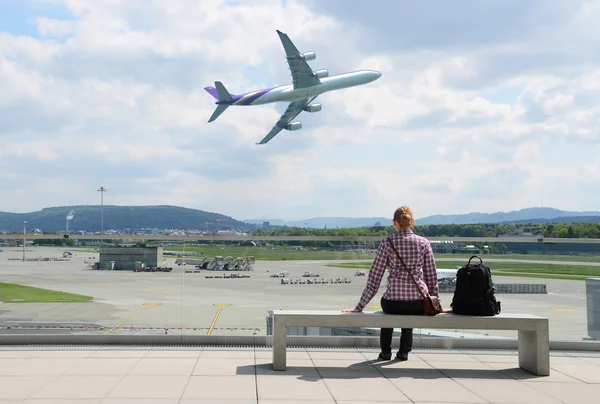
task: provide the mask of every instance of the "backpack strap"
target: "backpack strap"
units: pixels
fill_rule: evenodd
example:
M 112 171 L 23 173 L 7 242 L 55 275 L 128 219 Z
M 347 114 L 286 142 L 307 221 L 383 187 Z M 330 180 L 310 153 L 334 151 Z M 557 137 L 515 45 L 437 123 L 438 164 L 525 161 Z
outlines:
M 470 265 L 471 264 L 471 260 L 474 258 L 476 258 L 480 260 L 480 262 L 479 264 L 484 264 L 483 263 L 482 259 L 478 256 L 477 255 L 473 255 L 469 260 L 467 265 Z M 474 264 L 474 265 L 478 265 L 478 264 Z
M 423 292 L 419 286 L 418 282 L 417 282 L 408 268 L 398 253 L 391 240 L 391 238 L 387 238 L 387 239 L 389 243 L 396 255 L 399 259 L 407 272 L 409 273 L 409 275 L 415 284 L 415 285 L 425 300 L 427 297 Z

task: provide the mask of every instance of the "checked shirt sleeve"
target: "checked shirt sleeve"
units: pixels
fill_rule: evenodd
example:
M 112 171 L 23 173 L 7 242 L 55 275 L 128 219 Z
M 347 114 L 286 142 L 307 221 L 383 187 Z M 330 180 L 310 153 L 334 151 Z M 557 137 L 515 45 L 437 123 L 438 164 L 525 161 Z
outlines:
M 431 245 L 428 241 L 425 244 L 424 258 L 423 271 L 423 277 L 428 289 L 431 296 L 439 296 L 439 287 L 437 277 L 436 265 L 435 262 Z
M 362 311 L 364 308 L 378 292 L 381 281 L 387 265 L 388 265 L 388 248 L 384 239 L 380 244 L 375 258 L 368 275 L 367 283 L 359 302 L 356 306 L 356 308 Z

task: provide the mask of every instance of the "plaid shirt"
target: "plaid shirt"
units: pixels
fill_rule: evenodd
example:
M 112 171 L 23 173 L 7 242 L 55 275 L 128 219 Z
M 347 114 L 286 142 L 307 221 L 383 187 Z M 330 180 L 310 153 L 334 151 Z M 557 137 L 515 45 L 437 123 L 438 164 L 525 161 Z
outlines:
M 423 300 L 423 296 L 416 287 L 414 282 L 391 247 L 387 237 L 380 244 L 375 258 L 369 273 L 365 289 L 356 308 L 362 310 L 377 293 L 386 267 L 390 268 L 388 279 L 387 289 L 382 297 L 388 300 Z M 390 238 L 397 251 L 419 285 L 422 292 L 437 297 L 439 292 L 435 262 L 430 242 L 426 238 L 416 235 L 411 230 L 399 231 Z

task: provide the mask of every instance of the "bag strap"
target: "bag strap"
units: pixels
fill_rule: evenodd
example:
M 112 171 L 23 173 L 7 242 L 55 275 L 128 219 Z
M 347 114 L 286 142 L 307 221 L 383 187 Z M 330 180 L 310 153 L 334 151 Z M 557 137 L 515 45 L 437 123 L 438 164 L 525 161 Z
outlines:
M 425 300 L 427 297 L 423 292 L 419 286 L 418 282 L 417 282 L 408 268 L 398 253 L 391 240 L 391 238 L 388 238 L 387 240 L 404 267 L 415 284 L 415 285 Z
M 474 258 L 476 258 L 480 260 L 480 264 L 484 263 L 483 262 L 482 259 L 478 256 L 477 255 L 473 255 L 469 260 L 467 265 L 470 265 L 471 264 L 471 260 Z M 476 263 L 475 265 L 477 265 Z

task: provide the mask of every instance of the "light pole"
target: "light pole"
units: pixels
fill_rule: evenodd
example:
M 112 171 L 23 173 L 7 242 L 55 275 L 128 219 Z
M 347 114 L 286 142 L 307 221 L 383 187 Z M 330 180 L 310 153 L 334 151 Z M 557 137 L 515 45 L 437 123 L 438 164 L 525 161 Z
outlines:
M 103 234 L 103 193 L 107 191 L 103 186 L 99 187 L 101 188 L 96 191 L 101 192 L 101 229 L 100 234 Z
M 25 260 L 25 255 L 26 237 L 26 229 L 27 223 L 28 222 L 24 221 L 24 227 L 23 244 L 23 259 L 22 257 L 23 263 Z

